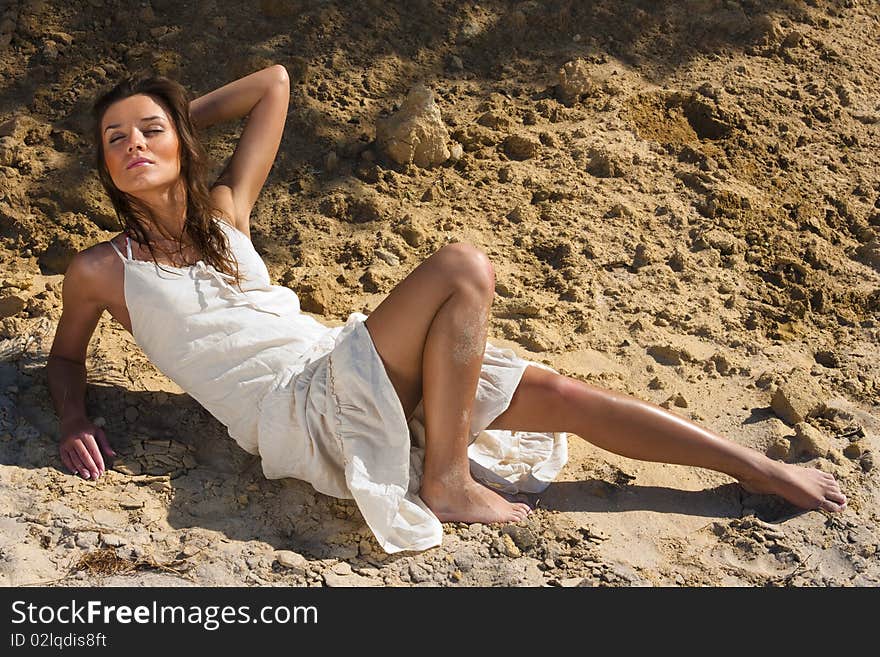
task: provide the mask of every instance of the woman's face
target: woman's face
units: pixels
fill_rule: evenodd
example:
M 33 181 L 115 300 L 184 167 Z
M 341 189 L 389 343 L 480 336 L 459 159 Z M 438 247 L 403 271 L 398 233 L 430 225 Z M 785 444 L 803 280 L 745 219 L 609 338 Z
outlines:
M 161 104 L 148 95 L 138 94 L 116 102 L 107 109 L 102 119 L 101 125 L 104 159 L 114 184 L 120 191 L 139 196 L 144 192 L 170 186 L 177 181 L 180 175 L 179 140 L 173 123 Z M 134 164 L 139 160 L 147 160 L 146 163 Z

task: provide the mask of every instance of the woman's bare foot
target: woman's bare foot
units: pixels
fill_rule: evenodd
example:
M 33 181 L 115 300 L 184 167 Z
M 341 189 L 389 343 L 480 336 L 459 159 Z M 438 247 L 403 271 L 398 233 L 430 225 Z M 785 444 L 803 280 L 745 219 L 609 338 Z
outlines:
M 441 522 L 491 523 L 500 522 L 518 522 L 524 520 L 531 510 L 526 504 L 509 502 L 493 491 L 469 478 L 465 481 L 455 484 L 424 481 L 420 491 L 420 496 Z
M 831 474 L 812 468 L 768 460 L 766 474 L 751 479 L 741 478 L 740 483 L 748 492 L 779 495 L 796 506 L 806 509 L 821 509 L 831 512 L 837 512 L 846 508 L 846 498 L 835 479 Z

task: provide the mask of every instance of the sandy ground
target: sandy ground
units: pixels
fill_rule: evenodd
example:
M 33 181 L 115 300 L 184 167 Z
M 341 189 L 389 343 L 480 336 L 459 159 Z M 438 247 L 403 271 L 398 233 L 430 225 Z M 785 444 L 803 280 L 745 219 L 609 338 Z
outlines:
M 878 512 L 880 243 L 880 61 L 877 4 L 866 0 L 522 2 L 380 1 L 143 2 L 11 0 L 0 22 L 0 584 L 106 585 L 409 586 L 745 585 L 872 586 L 880 583 Z M 653 401 L 745 445 L 837 475 L 851 503 L 841 515 L 798 511 L 775 498 L 749 495 L 727 476 L 693 468 L 636 462 L 600 450 L 572 434 L 569 463 L 522 526 L 445 525 L 444 546 L 421 553 L 383 554 L 353 503 L 327 498 L 300 481 L 265 481 L 257 458 L 242 452 L 217 421 L 153 368 L 127 333 L 105 314 L 89 347 L 89 413 L 102 418 L 120 459 L 100 482 L 83 481 L 62 471 L 44 367 L 58 318 L 62 275 L 73 253 L 119 230 L 92 168 L 87 109 L 97 91 L 126 71 L 174 75 L 196 95 L 272 63 L 285 64 L 292 79 L 292 99 L 282 149 L 252 216 L 253 238 L 275 281 L 298 292 L 303 309 L 329 325 L 339 325 L 352 310 L 369 313 L 408 272 L 446 242 L 467 240 L 491 256 L 498 280 L 489 340 L 574 377 Z M 377 121 L 396 112 L 418 82 L 426 84 L 442 117 L 439 148 L 448 159 L 433 167 L 397 162 L 377 139 Z M 218 172 L 233 150 L 240 125 L 224 125 L 204 134 Z

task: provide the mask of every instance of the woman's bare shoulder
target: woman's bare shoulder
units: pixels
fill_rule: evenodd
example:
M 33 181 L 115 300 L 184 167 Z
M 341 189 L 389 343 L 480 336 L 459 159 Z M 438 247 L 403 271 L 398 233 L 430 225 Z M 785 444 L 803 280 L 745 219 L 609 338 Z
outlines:
M 65 272 L 65 281 L 84 287 L 80 292 L 87 292 L 92 298 L 102 298 L 108 290 L 108 284 L 118 273 L 119 266 L 117 262 L 119 258 L 108 240 L 95 244 L 80 251 L 73 256 Z M 111 238 L 117 245 L 122 235 L 121 233 Z

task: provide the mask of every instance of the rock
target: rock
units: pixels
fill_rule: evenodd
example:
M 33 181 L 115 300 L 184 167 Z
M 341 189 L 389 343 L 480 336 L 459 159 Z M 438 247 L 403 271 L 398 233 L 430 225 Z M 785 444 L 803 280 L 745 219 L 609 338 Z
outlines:
M 434 103 L 433 94 L 429 88 L 422 84 L 417 84 L 410 91 L 400 110 L 389 117 L 377 120 L 376 137 L 378 146 L 390 158 L 399 164 L 414 164 L 423 168 L 429 168 L 443 163 L 449 158 L 450 152 L 446 145 L 449 140 L 449 135 L 444 124 L 438 106 Z
M 399 258 L 394 254 L 384 249 L 378 248 L 374 248 L 374 254 L 389 264 L 396 267 L 400 264 Z
M 404 240 L 410 247 L 419 247 L 428 239 L 428 232 L 425 228 L 418 224 L 414 218 L 410 215 L 406 215 L 400 221 L 395 224 L 394 229 Z
M 796 425 L 817 412 L 822 406 L 822 390 L 814 383 L 810 377 L 802 376 L 797 376 L 781 384 L 777 389 L 771 401 L 771 408 L 777 415 L 791 425 Z
M 524 160 L 534 158 L 540 152 L 541 146 L 540 141 L 529 136 L 521 135 L 509 135 L 504 142 L 504 151 L 507 156 L 515 160 Z
M 418 583 L 427 581 L 431 579 L 431 573 L 426 569 L 424 565 L 416 563 L 411 563 L 409 567 L 409 573 L 411 581 Z
M 453 560 L 458 569 L 463 572 L 471 571 L 476 564 L 478 560 L 477 556 L 473 552 L 465 550 L 466 551 L 458 551 L 453 555 Z
M 380 579 L 365 577 L 356 574 L 340 575 L 331 571 L 326 571 L 322 574 L 325 585 L 329 587 L 376 587 L 383 586 L 384 582 Z
M 860 245 L 855 252 L 859 259 L 866 264 L 878 271 L 880 271 L 880 241 L 876 238 L 875 238 L 865 244 Z
M 590 160 L 586 168 L 587 172 L 596 177 L 602 178 L 617 177 L 624 177 L 628 172 L 628 166 L 617 156 L 604 149 L 598 149 L 594 148 L 590 150 L 589 156 Z
M 97 532 L 93 531 L 84 531 L 76 534 L 75 541 L 75 545 L 83 549 L 87 549 L 95 547 L 98 545 L 99 536 Z
M 724 230 L 716 228 L 713 228 L 699 234 L 694 241 L 694 246 L 698 248 L 712 248 L 718 251 L 722 255 L 730 255 L 744 252 L 748 246 L 745 241 Z
M 830 444 L 823 434 L 818 430 L 805 422 L 799 422 L 794 426 L 796 435 L 791 444 L 791 453 L 793 458 L 798 459 L 802 457 L 809 459 L 820 457 L 827 457 L 830 450 Z
M 781 45 L 783 49 L 790 49 L 799 46 L 803 41 L 804 37 L 802 33 L 796 30 L 794 30 L 784 37 L 782 41 Z
M 654 390 L 661 390 L 667 387 L 665 383 L 662 380 L 655 376 L 648 384 L 648 388 Z
M 669 345 L 653 345 L 647 348 L 647 353 L 659 363 L 665 365 L 676 366 L 682 364 L 683 360 L 681 351 Z
M 815 353 L 814 358 L 819 364 L 829 368 L 839 368 L 841 364 L 838 356 L 835 352 L 828 350 L 822 350 Z
M 307 559 L 302 555 L 293 551 L 287 550 L 279 550 L 274 553 L 275 560 L 283 567 L 295 570 L 302 574 L 308 569 L 309 563 Z
M 496 130 L 507 130 L 511 127 L 511 122 L 508 116 L 497 110 L 489 110 L 477 118 L 477 124 Z
M 533 531 L 527 527 L 523 527 L 516 525 L 506 525 L 502 530 L 503 534 L 508 535 L 518 549 L 524 552 L 534 547 L 537 541 L 537 537 Z
M 127 541 L 122 537 L 116 534 L 102 534 L 101 537 L 102 542 L 106 545 L 110 547 L 120 547 L 126 545 Z
M 449 150 L 450 150 L 450 154 L 449 159 L 452 162 L 457 162 L 463 156 L 464 150 L 462 145 L 458 143 L 453 143 Z
M 709 360 L 714 364 L 716 370 L 722 375 L 726 375 L 731 372 L 731 364 L 725 355 L 721 354 L 720 352 L 716 352 Z
M 109 526 L 116 526 L 123 527 L 128 524 L 128 515 L 121 513 L 99 508 L 94 510 L 92 513 L 93 520 L 100 525 Z
M 588 62 L 579 58 L 564 64 L 558 71 L 558 83 L 556 87 L 556 97 L 564 104 L 570 106 L 578 102 L 584 97 L 590 94 L 594 87 L 594 83 L 590 75 Z
M 874 459 L 873 452 L 868 451 L 863 454 L 860 459 L 860 466 L 863 471 L 867 473 L 874 469 Z
M 766 454 L 769 458 L 777 460 L 787 460 L 790 453 L 790 445 L 789 441 L 783 438 L 778 438 L 766 449 Z
M 2 319 L 16 315 L 24 309 L 27 303 L 26 299 L 23 296 L 15 294 L 2 294 L 0 297 L 0 319 Z
M 501 552 L 511 558 L 517 558 L 523 555 L 509 534 L 503 534 L 501 538 L 502 544 Z
M 582 582 L 584 581 L 584 577 L 574 577 L 570 578 L 563 578 L 558 581 L 560 586 L 566 588 L 575 587 L 579 587 Z
M 339 562 L 331 567 L 331 571 L 336 574 L 344 576 L 351 575 L 353 571 L 349 563 L 345 562 Z
M 863 454 L 867 451 L 866 445 L 864 441 L 855 441 L 850 443 L 844 448 L 843 453 L 846 457 L 856 460 L 860 459 Z
M 643 242 L 639 242 L 636 247 L 631 267 L 633 270 L 637 270 L 660 260 L 659 253 L 656 248 Z
M 523 223 L 534 219 L 534 212 L 531 205 L 519 204 L 512 209 L 505 217 L 512 223 Z

